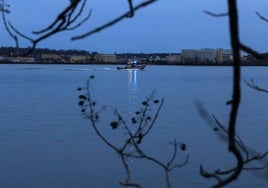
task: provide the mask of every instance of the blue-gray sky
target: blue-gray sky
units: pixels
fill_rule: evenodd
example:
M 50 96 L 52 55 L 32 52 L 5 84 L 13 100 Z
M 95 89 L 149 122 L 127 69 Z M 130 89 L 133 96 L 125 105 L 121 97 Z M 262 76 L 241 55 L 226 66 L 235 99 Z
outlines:
M 92 16 L 82 27 L 74 31 L 60 33 L 42 42 L 36 47 L 60 49 L 81 49 L 103 53 L 141 52 L 145 53 L 156 52 L 179 52 L 183 49 L 196 48 L 230 48 L 228 22 L 227 17 L 216 18 L 206 15 L 202 10 L 207 10 L 217 13 L 223 13 L 227 12 L 226 0 L 160 0 L 152 5 L 138 11 L 134 18 L 127 19 L 101 32 L 82 40 L 72 42 L 69 38 L 83 33 L 89 30 L 101 25 L 125 12 L 128 7 L 127 0 L 88 0 L 86 10 L 92 9 Z M 30 34 L 32 30 L 42 29 L 50 23 L 60 10 L 69 3 L 69 0 L 48 0 L 44 1 L 36 0 L 6 0 L 11 5 L 10 9 L 12 13 L 8 17 L 14 26 L 25 34 Z M 240 32 L 242 42 L 261 52 L 268 52 L 267 40 L 268 36 L 268 24 L 258 18 L 255 13 L 257 11 L 268 17 L 268 0 L 239 0 Z M 14 46 L 14 42 L 11 40 L 3 29 L 3 25 L 1 22 L 0 39 L 0 46 Z M 21 46 L 25 47 L 30 45 L 27 41 L 21 40 Z M 132 0 L 137 4 L 143 0 Z

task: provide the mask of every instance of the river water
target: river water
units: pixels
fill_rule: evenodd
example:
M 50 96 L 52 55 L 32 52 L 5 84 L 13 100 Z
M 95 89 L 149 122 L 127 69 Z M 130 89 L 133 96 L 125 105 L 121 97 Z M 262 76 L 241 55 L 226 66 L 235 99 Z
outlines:
M 165 101 L 155 126 L 149 135 L 143 142 L 145 151 L 162 161 L 167 161 L 172 155 L 172 146 L 168 143 L 175 139 L 180 143 L 186 143 L 187 151 L 178 151 L 178 163 L 182 163 L 187 155 L 191 156 L 187 166 L 174 170 L 171 174 L 171 184 L 175 187 L 210 187 L 215 181 L 202 178 L 199 174 L 200 163 L 208 170 L 212 171 L 218 168 L 224 169 L 232 166 L 235 162 L 231 155 L 227 152 L 226 142 L 220 140 L 217 135 L 198 113 L 195 104 L 196 100 L 201 102 L 208 112 L 215 115 L 223 125 L 227 124 L 230 107 L 225 104 L 231 97 L 232 67 L 178 66 L 147 66 L 144 71 L 136 71 L 116 70 L 116 66 L 110 65 L 15 65 L 1 64 L 0 69 L 0 187 L 9 188 L 84 188 L 88 187 L 101 188 L 109 188 L 120 187 L 118 182 L 125 179 L 124 170 L 117 154 L 102 142 L 93 131 L 89 121 L 83 118 L 78 105 L 78 87 L 84 87 L 89 76 L 94 74 L 95 78 L 91 83 L 90 88 L 98 107 L 105 105 L 113 106 L 126 120 L 131 118 L 134 112 L 140 108 L 142 101 L 154 91 L 157 98 Z M 268 94 L 258 92 L 251 89 L 242 81 L 242 100 L 238 120 L 238 132 L 245 145 L 257 152 L 263 152 L 267 150 L 268 126 L 267 110 L 268 106 Z M 138 160 L 128 161 L 133 172 L 133 181 L 138 182 L 145 187 L 165 187 L 164 174 L 161 170 L 150 162 Z M 227 187 L 268 187 L 268 177 L 261 173 L 243 172 L 239 180 Z M 248 80 L 252 79 L 260 86 L 268 88 L 268 67 L 242 67 L 242 79 Z M 124 136 L 124 131 L 112 131 L 108 124 L 113 119 L 112 112 L 104 112 L 98 124 L 106 137 L 112 142 L 118 143 Z M 263 165 L 255 162 L 253 166 Z

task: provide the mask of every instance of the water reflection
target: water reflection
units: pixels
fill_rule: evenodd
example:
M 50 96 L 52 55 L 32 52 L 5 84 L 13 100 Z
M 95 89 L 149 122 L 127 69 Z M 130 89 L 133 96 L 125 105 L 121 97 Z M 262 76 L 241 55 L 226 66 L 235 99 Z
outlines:
M 127 113 L 130 118 L 134 116 L 134 115 L 137 110 L 138 105 L 137 88 L 137 70 L 128 70 L 128 111 Z M 136 130 L 135 126 L 133 126 L 129 128 L 133 134 L 137 131 Z M 135 151 L 134 150 L 134 147 L 130 147 L 129 150 L 131 152 Z M 132 164 L 134 163 L 134 160 L 132 158 L 129 162 Z
M 138 100 L 137 93 L 137 83 L 138 85 L 137 78 L 137 70 L 128 70 L 128 115 L 131 116 L 134 114 L 137 109 L 137 104 Z

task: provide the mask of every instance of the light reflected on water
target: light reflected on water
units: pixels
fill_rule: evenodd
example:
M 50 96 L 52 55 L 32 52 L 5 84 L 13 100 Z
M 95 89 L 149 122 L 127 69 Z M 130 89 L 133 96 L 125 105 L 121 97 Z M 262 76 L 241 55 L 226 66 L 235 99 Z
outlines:
M 137 77 L 138 73 L 137 70 L 128 70 L 128 115 L 132 116 L 135 112 L 137 109 L 138 98 L 137 95 L 138 91 L 137 86 L 138 86 Z
M 127 114 L 129 118 L 132 118 L 137 110 L 138 100 L 137 93 L 138 91 L 137 86 L 138 82 L 137 81 L 137 70 L 128 70 L 128 101 Z M 136 127 L 135 126 L 131 126 L 130 129 L 133 135 L 136 131 Z M 132 145 L 129 149 L 129 151 L 133 152 L 134 151 L 134 147 Z M 134 163 L 134 160 L 132 158 L 129 162 L 132 164 Z

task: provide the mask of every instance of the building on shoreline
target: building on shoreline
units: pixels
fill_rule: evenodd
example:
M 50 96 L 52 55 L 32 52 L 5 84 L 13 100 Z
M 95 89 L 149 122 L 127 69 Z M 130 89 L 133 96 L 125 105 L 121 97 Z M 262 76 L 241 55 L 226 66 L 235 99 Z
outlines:
M 55 53 L 51 54 L 41 54 L 40 57 L 39 61 L 42 62 L 46 62 L 50 63 L 55 62 L 65 62 L 65 59 L 61 56 L 58 54 Z
M 110 54 L 97 54 L 94 56 L 94 60 L 97 62 L 104 63 L 114 63 L 118 62 L 118 59 L 116 55 Z
M 81 64 L 90 63 L 92 61 L 92 57 L 89 55 L 71 55 L 69 59 L 70 62 L 75 63 L 83 63 Z
M 123 53 L 107 54 L 103 54 L 96 52 L 91 53 L 84 50 L 68 50 L 40 49 L 36 49 L 30 54 L 25 53 L 30 50 L 27 48 L 0 47 L 0 63 L 29 63 L 52 64 L 122 64 L 126 63 L 130 59 L 135 59 L 139 61 L 147 64 L 160 65 L 232 65 L 233 58 L 232 51 L 233 50 L 220 48 L 216 49 L 207 48 L 199 49 L 182 49 L 180 53 Z M 257 59 L 253 56 L 249 54 L 242 56 L 241 52 L 241 61 L 242 65 L 268 65 L 268 53 L 261 54 L 266 58 L 262 59 Z
M 181 62 L 182 55 L 180 54 L 171 54 L 166 56 L 166 61 L 171 64 L 175 64 Z
M 18 56 L 16 57 L 0 57 L 0 62 L 5 62 L 20 63 L 33 63 L 35 62 L 35 58 L 34 57 L 30 57 L 26 56 L 27 57 L 22 56 Z
M 233 56 L 232 55 L 232 50 L 224 49 L 220 49 L 222 48 L 216 49 L 205 48 L 203 49 L 182 49 L 182 62 L 187 64 L 188 63 L 197 63 L 195 64 L 204 63 L 226 63 L 232 61 Z

